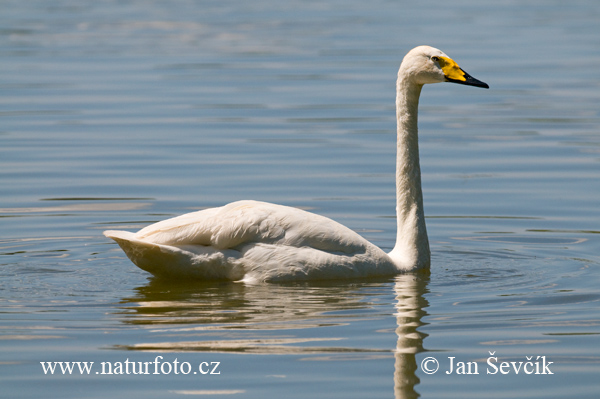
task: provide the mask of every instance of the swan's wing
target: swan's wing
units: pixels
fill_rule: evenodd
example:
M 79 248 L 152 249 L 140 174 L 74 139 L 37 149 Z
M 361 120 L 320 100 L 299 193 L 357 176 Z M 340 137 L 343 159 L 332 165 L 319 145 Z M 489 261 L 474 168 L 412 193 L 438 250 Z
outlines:
M 295 208 L 255 201 L 238 201 L 219 208 L 213 208 L 183 215 L 153 224 L 134 234 L 136 239 L 149 242 L 174 246 L 197 245 L 208 246 L 221 250 L 238 248 L 249 243 L 277 244 L 295 247 L 310 247 L 325 251 L 347 253 L 364 251 L 369 243 L 354 231 L 328 218 Z
M 133 262 L 141 268 L 153 274 L 174 277 L 255 281 L 289 281 L 390 275 L 398 270 L 384 252 L 348 228 L 330 219 L 295 208 L 255 201 L 240 201 L 218 208 L 214 208 L 187 214 L 153 224 L 135 233 L 116 231 L 105 231 L 105 235 L 115 240 Z

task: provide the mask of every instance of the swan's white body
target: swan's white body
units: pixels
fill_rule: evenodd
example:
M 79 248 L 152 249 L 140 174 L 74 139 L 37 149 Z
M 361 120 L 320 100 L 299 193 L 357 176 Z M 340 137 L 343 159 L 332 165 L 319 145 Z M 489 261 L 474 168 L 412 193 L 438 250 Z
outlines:
M 439 50 L 428 46 L 421 46 L 412 50 L 405 56 L 398 73 L 396 106 L 398 125 L 396 183 L 397 195 L 397 238 L 395 248 L 388 254 L 348 228 L 328 218 L 295 208 L 255 201 L 239 201 L 220 207 L 190 213 L 153 224 L 135 233 L 120 231 L 105 231 L 105 235 L 115 240 L 135 264 L 144 270 L 159 276 L 213 280 L 217 279 L 252 282 L 271 282 L 351 278 L 383 276 L 430 267 L 430 253 L 424 217 L 419 158 L 417 125 L 418 103 L 423 84 L 447 81 L 488 88 L 486 84 L 475 79 L 461 70 L 455 62 Z

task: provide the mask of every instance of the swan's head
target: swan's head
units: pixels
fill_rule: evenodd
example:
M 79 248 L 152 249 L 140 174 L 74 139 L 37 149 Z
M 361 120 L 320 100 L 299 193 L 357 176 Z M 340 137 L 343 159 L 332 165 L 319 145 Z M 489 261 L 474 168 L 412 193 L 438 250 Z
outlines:
M 487 84 L 474 78 L 459 67 L 457 63 L 440 50 L 429 46 L 420 46 L 411 50 L 403 59 L 399 72 L 399 78 L 403 79 L 407 78 L 420 85 L 434 83 L 445 82 L 449 82 L 485 88 L 490 88 Z

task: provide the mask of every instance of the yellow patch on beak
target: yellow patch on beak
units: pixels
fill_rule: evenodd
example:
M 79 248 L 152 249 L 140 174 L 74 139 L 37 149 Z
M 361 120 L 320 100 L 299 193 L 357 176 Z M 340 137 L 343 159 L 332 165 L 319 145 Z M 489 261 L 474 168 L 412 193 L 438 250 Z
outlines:
M 455 61 L 448 57 L 443 57 L 438 57 L 440 66 L 446 78 L 454 81 L 458 81 L 465 82 L 466 80 L 465 73 L 458 65 Z
M 478 87 L 485 88 L 489 88 L 489 85 L 481 81 L 474 78 L 467 73 L 459 67 L 457 63 L 449 57 L 445 57 L 439 56 L 437 60 L 445 76 L 446 81 L 461 84 Z

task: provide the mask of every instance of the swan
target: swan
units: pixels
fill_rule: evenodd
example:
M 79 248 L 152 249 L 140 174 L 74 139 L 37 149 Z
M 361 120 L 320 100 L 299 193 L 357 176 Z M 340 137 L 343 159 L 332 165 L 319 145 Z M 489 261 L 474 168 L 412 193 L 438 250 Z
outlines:
M 428 46 L 419 46 L 408 52 L 400 65 L 396 88 L 397 142 L 396 189 L 397 236 L 395 246 L 388 254 L 352 230 L 326 217 L 291 207 L 249 200 L 234 202 L 221 207 L 197 211 L 155 223 L 135 233 L 123 231 L 105 231 L 103 235 L 114 240 L 138 267 L 157 276 L 172 278 L 243 281 L 249 283 L 358 278 L 392 275 L 430 267 L 430 251 L 424 215 L 419 158 L 417 118 L 419 97 L 424 84 L 447 82 L 489 88 L 487 84 L 474 78 L 461 69 L 454 60 L 438 49 Z

